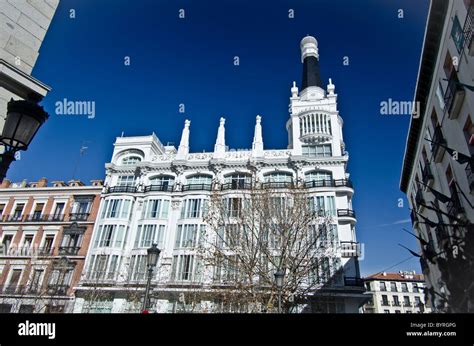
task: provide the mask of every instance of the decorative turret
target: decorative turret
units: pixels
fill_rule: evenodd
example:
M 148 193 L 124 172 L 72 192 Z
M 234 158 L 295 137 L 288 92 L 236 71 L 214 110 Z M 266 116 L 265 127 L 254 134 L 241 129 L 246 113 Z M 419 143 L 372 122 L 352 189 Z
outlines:
M 186 157 L 189 152 L 189 136 L 190 132 L 189 128 L 191 123 L 190 120 L 185 120 L 184 127 L 182 133 L 181 140 L 179 145 L 177 154 L 176 158 L 179 159 L 186 159 Z
M 213 157 L 216 158 L 224 158 L 225 156 L 226 147 L 225 142 L 225 126 L 224 128 L 225 122 L 225 118 L 221 117 L 220 120 L 220 125 L 218 129 L 218 132 L 214 150 L 214 154 Z
M 256 117 L 256 121 L 254 133 L 254 137 L 252 147 L 252 156 L 255 157 L 263 157 L 264 155 L 262 132 L 261 122 L 261 118 L 258 114 Z
M 303 66 L 302 90 L 313 86 L 322 87 L 320 75 L 319 60 L 319 55 L 318 50 L 317 41 L 314 37 L 310 36 L 305 36 L 302 40 L 300 44 L 301 52 L 301 59 Z

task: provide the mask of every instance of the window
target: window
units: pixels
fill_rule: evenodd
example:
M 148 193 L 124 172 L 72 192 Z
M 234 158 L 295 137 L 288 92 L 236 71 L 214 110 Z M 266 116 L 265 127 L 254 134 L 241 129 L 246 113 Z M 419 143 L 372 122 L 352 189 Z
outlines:
M 97 280 L 102 280 L 104 279 L 109 280 L 113 280 L 119 270 L 121 257 L 117 255 L 91 255 L 91 261 L 89 265 L 88 279 Z
M 203 199 L 188 199 L 183 202 L 181 210 L 181 218 L 198 218 L 206 215 L 207 211 L 208 203 L 208 201 Z
M 317 157 L 331 157 L 332 155 L 332 149 L 331 144 L 318 144 L 314 145 L 303 145 L 302 148 L 302 155 L 304 156 Z
M 371 289 L 371 283 L 370 282 L 366 282 L 365 284 L 366 288 L 366 290 L 370 291 Z
M 65 207 L 65 203 L 64 203 L 60 202 L 62 203 L 57 203 L 54 210 L 53 216 L 53 220 L 56 220 L 60 218 L 60 217 L 63 213 Z
M 384 310 L 384 313 L 389 314 L 391 312 L 388 310 Z
M 46 254 L 51 254 L 52 248 L 53 250 L 53 245 L 55 236 L 53 235 L 46 235 L 42 248 L 42 252 L 43 252 Z
M 416 306 L 420 306 L 421 305 L 421 301 L 420 297 L 415 297 L 415 304 Z
M 401 286 L 402 292 L 408 292 L 408 284 L 406 283 L 402 283 Z
M 116 218 L 129 219 L 131 209 L 133 202 L 127 199 L 124 200 L 120 199 L 108 199 L 110 200 L 105 200 L 102 211 L 101 216 L 102 219 L 107 218 Z
M 395 295 L 393 297 L 393 302 L 394 306 L 400 306 L 400 304 L 399 297 Z
M 93 201 L 93 197 L 88 197 L 74 196 L 74 201 L 71 208 L 71 213 L 74 214 L 80 214 L 82 215 L 89 214 L 92 206 Z
M 2 216 L 6 206 L 6 204 L 2 203 L 4 204 L 0 204 L 0 216 Z
M 146 276 L 146 255 L 134 255 L 131 257 L 130 268 L 130 280 L 138 281 L 143 280 L 145 280 Z
M 190 184 L 195 185 L 200 184 L 211 185 L 212 181 L 212 177 L 208 175 L 193 175 L 195 176 L 188 177 L 187 180 L 187 184 Z
M 33 313 L 34 311 L 34 307 L 35 309 L 34 305 L 28 305 L 22 304 L 19 309 L 19 313 Z
M 33 241 L 34 235 L 25 235 L 22 246 L 25 248 L 30 248 L 33 243 Z
M 397 292 L 397 287 L 396 282 L 391 282 L 391 291 L 393 292 Z
M 128 175 L 124 176 L 119 176 L 117 182 L 117 186 L 134 186 L 135 184 L 135 176 L 133 175 Z
M 264 177 L 265 182 L 276 182 L 291 183 L 293 179 L 293 175 L 290 173 L 280 172 L 276 172 L 278 173 L 274 173 L 266 174 Z
M 451 75 L 451 73 L 453 69 L 453 63 L 452 58 L 448 50 L 447 52 L 443 67 L 446 77 L 449 79 Z
M 163 175 L 159 176 L 157 176 L 149 179 L 151 185 L 159 185 L 165 187 L 163 188 L 171 187 L 174 185 L 175 179 L 173 176 Z
M 404 301 L 404 305 L 407 306 L 411 306 L 410 298 L 409 296 L 405 296 L 403 297 Z
M 14 212 L 12 218 L 14 220 L 21 220 L 21 218 L 25 205 L 24 203 L 21 203 L 17 204 L 14 210 Z
M 180 255 L 178 256 L 173 256 L 173 262 L 172 266 L 171 275 L 172 280 L 181 281 L 193 281 L 197 279 L 197 275 L 196 274 L 200 272 L 197 269 L 194 273 L 195 267 L 194 269 L 195 255 Z
M 230 198 L 226 199 L 226 206 L 227 216 L 230 217 L 239 217 L 241 213 L 242 207 L 242 202 L 243 204 L 242 198 L 238 198 L 236 197 L 234 198 Z
M 388 300 L 388 296 L 386 295 L 382 295 L 382 305 L 387 306 L 389 305 Z
M 395 313 L 399 313 L 398 314 L 402 312 L 399 310 L 395 310 Z
M 305 174 L 305 180 L 306 182 L 319 181 L 324 181 L 326 184 L 323 186 L 328 186 L 331 184 L 332 180 L 332 174 L 331 172 L 317 171 L 312 171 Z
M 126 230 L 124 225 L 100 225 L 94 243 L 94 247 L 111 247 L 122 248 L 125 242 L 126 236 Z
M 224 183 L 229 186 L 233 189 L 239 189 L 251 187 L 252 179 L 251 175 L 243 173 L 235 173 L 230 175 L 229 175 L 224 178 Z
M 164 219 L 168 218 L 169 208 L 169 200 L 155 199 L 145 200 L 142 213 L 142 218 L 149 219 Z
M 380 282 L 380 291 L 386 291 L 386 283 L 384 282 Z
M 318 216 L 336 216 L 336 212 L 335 197 L 333 196 L 317 196 L 313 197 L 309 197 L 309 208 L 318 214 Z
M 178 225 L 176 234 L 175 243 L 175 248 L 193 248 L 197 245 L 198 233 L 198 229 L 204 230 L 204 225 L 199 226 L 195 224 L 191 225 L 190 223 L 186 225 Z
M 33 274 L 29 288 L 31 292 L 36 293 L 40 291 L 41 283 L 41 282 L 43 278 L 44 270 L 42 269 L 34 269 Z
M 21 277 L 22 271 L 21 269 L 13 269 L 11 273 L 10 279 L 8 284 L 7 287 L 7 291 L 12 292 L 14 292 L 16 289 Z
M 463 47 L 464 43 L 464 36 L 462 27 L 457 16 L 458 15 L 455 15 L 451 32 L 451 36 L 457 49 L 458 53 L 460 53 Z
M 2 245 L 4 253 L 5 255 L 8 251 L 10 247 L 11 243 L 13 239 L 13 235 L 11 234 L 6 234 L 3 236 Z
M 444 92 L 442 86 L 441 81 L 439 81 L 438 84 L 436 92 L 436 96 L 437 96 L 440 108 L 443 110 L 445 109 Z
M 141 157 L 137 156 L 128 156 L 122 159 L 122 164 L 125 165 L 133 165 L 137 163 L 142 161 Z
M 33 220 L 40 220 L 41 218 L 42 212 L 45 204 L 43 203 L 37 203 L 35 206 L 35 208 L 32 216 L 33 218 Z
M 156 243 L 158 248 L 163 248 L 163 242 L 165 230 L 165 225 L 139 225 L 138 227 L 137 234 L 135 242 L 135 248 L 148 248 L 152 246 L 152 244 Z

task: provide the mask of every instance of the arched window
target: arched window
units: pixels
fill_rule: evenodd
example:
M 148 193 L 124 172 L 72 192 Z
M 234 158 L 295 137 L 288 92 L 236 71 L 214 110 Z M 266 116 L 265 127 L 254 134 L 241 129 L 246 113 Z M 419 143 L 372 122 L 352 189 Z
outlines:
M 194 175 L 187 178 L 187 184 L 211 184 L 212 180 L 212 176 L 205 174 L 196 174 L 198 175 Z
M 291 186 L 293 182 L 293 174 L 292 174 L 288 172 L 275 172 L 264 175 L 264 186 L 274 188 L 278 188 L 291 187 Z
M 251 187 L 252 181 L 252 177 L 250 174 L 244 173 L 234 173 L 224 177 L 224 184 L 223 188 L 226 189 L 250 189 Z
M 174 186 L 175 180 L 174 176 L 168 175 L 158 175 L 160 176 L 156 176 L 149 178 L 150 184 L 150 186 L 145 187 L 145 192 L 152 191 L 172 191 Z
M 308 187 L 317 187 L 332 186 L 333 184 L 332 173 L 327 171 L 312 171 L 305 174 L 305 185 Z
M 132 155 L 134 156 L 127 156 L 122 159 L 122 165 L 133 165 L 137 163 L 142 161 L 142 158 L 138 156 Z

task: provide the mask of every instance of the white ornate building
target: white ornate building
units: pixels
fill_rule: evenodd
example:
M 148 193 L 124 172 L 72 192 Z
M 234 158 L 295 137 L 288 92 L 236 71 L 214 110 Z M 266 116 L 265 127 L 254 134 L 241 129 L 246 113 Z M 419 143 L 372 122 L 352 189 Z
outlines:
M 252 149 L 246 150 L 228 150 L 225 141 L 225 119 L 221 117 L 214 152 L 191 153 L 189 147 L 190 121 L 186 120 L 178 148 L 163 145 L 155 135 L 117 138 L 111 162 L 106 165 L 106 181 L 92 243 L 83 277 L 76 291 L 75 312 L 114 312 L 137 311 L 137 306 L 127 301 L 126 291 L 137 282 L 144 282 L 146 274 L 146 250 L 155 242 L 162 251 L 157 270 L 152 280 L 152 289 L 157 299 L 152 300 L 153 310 L 160 312 L 181 311 L 178 296 L 191 290 L 210 288 L 210 283 L 200 282 L 197 273 L 199 264 L 193 247 L 207 228 L 202 218 L 212 191 L 237 196 L 255 180 L 266 183 L 277 182 L 275 188 L 286 188 L 289 184 L 299 184 L 305 188 L 317 205 L 331 215 L 339 251 L 338 257 L 320 269 L 338 278 L 330 285 L 325 285 L 315 294 L 319 297 L 317 306 L 311 311 L 334 312 L 357 312 L 364 300 L 364 290 L 359 273 L 358 257 L 361 251 L 355 235 L 356 218 L 352 206 L 353 188 L 346 170 L 348 155 L 344 148 L 342 131 L 343 121 L 338 111 L 335 88 L 330 79 L 327 88 L 323 88 L 319 75 L 318 48 L 316 39 L 307 35 L 301 42 L 302 62 L 304 67 L 302 91 L 293 83 L 290 101 L 290 117 L 286 125 L 289 137 L 288 149 L 264 150 L 261 122 L 261 117 L 257 115 Z M 109 294 L 102 300 L 89 304 L 88 297 L 92 297 L 91 290 L 97 290 L 97 282 Z M 213 302 L 200 302 L 202 307 Z

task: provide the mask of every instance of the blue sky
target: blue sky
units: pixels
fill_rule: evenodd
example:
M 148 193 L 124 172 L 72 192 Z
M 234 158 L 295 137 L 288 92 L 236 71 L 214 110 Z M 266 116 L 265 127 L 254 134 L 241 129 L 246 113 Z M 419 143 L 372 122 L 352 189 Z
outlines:
M 252 140 L 255 115 L 261 114 L 265 149 L 286 148 L 288 139 L 285 127 L 292 80 L 301 85 L 302 66 L 300 60 L 299 41 L 308 33 L 318 39 L 323 84 L 332 78 L 338 97 L 340 114 L 344 120 L 345 143 L 350 156 L 349 170 L 356 190 L 353 203 L 358 217 L 357 230 L 358 240 L 365 244 L 365 257 L 361 264 L 362 275 L 384 270 L 409 257 L 409 253 L 396 244 L 401 243 L 413 249 L 418 249 L 415 239 L 401 230 L 410 227 L 408 204 L 398 186 L 409 119 L 407 115 L 380 115 L 380 102 L 390 99 L 410 102 L 413 98 L 428 8 L 428 0 L 386 0 L 240 1 L 84 0 L 62 0 L 42 46 L 33 75 L 53 88 L 42 104 L 51 116 L 20 160 L 12 164 L 8 178 L 14 181 L 36 180 L 44 176 L 50 180 L 70 180 L 78 163 L 80 145 L 84 140 L 88 149 L 77 166 L 76 176 L 84 181 L 104 177 L 104 164 L 110 160 L 114 139 L 123 132 L 127 135 L 147 135 L 154 131 L 163 143 L 178 143 L 185 117 L 192 121 L 190 144 L 192 151 L 212 151 L 220 116 L 226 117 L 226 142 L 232 148 L 250 148 Z M 55 114 L 55 102 L 65 98 L 72 101 L 96 101 L 96 118 Z M 418 259 L 412 258 L 390 270 L 420 270 Z M 185 9 L 185 19 L 178 18 L 179 9 Z M 289 8 L 294 10 L 295 19 L 288 19 Z M 398 208 L 398 198 L 404 198 L 404 208 Z M 185 114 L 179 113 L 179 104 L 185 104 Z M 235 55 L 240 58 L 240 66 L 233 65 Z M 123 64 L 126 56 L 130 56 L 130 67 Z M 70 9 L 75 9 L 75 19 L 70 18 Z M 343 65 L 344 56 L 349 57 L 349 65 Z M 402 9 L 404 18 L 397 17 Z

